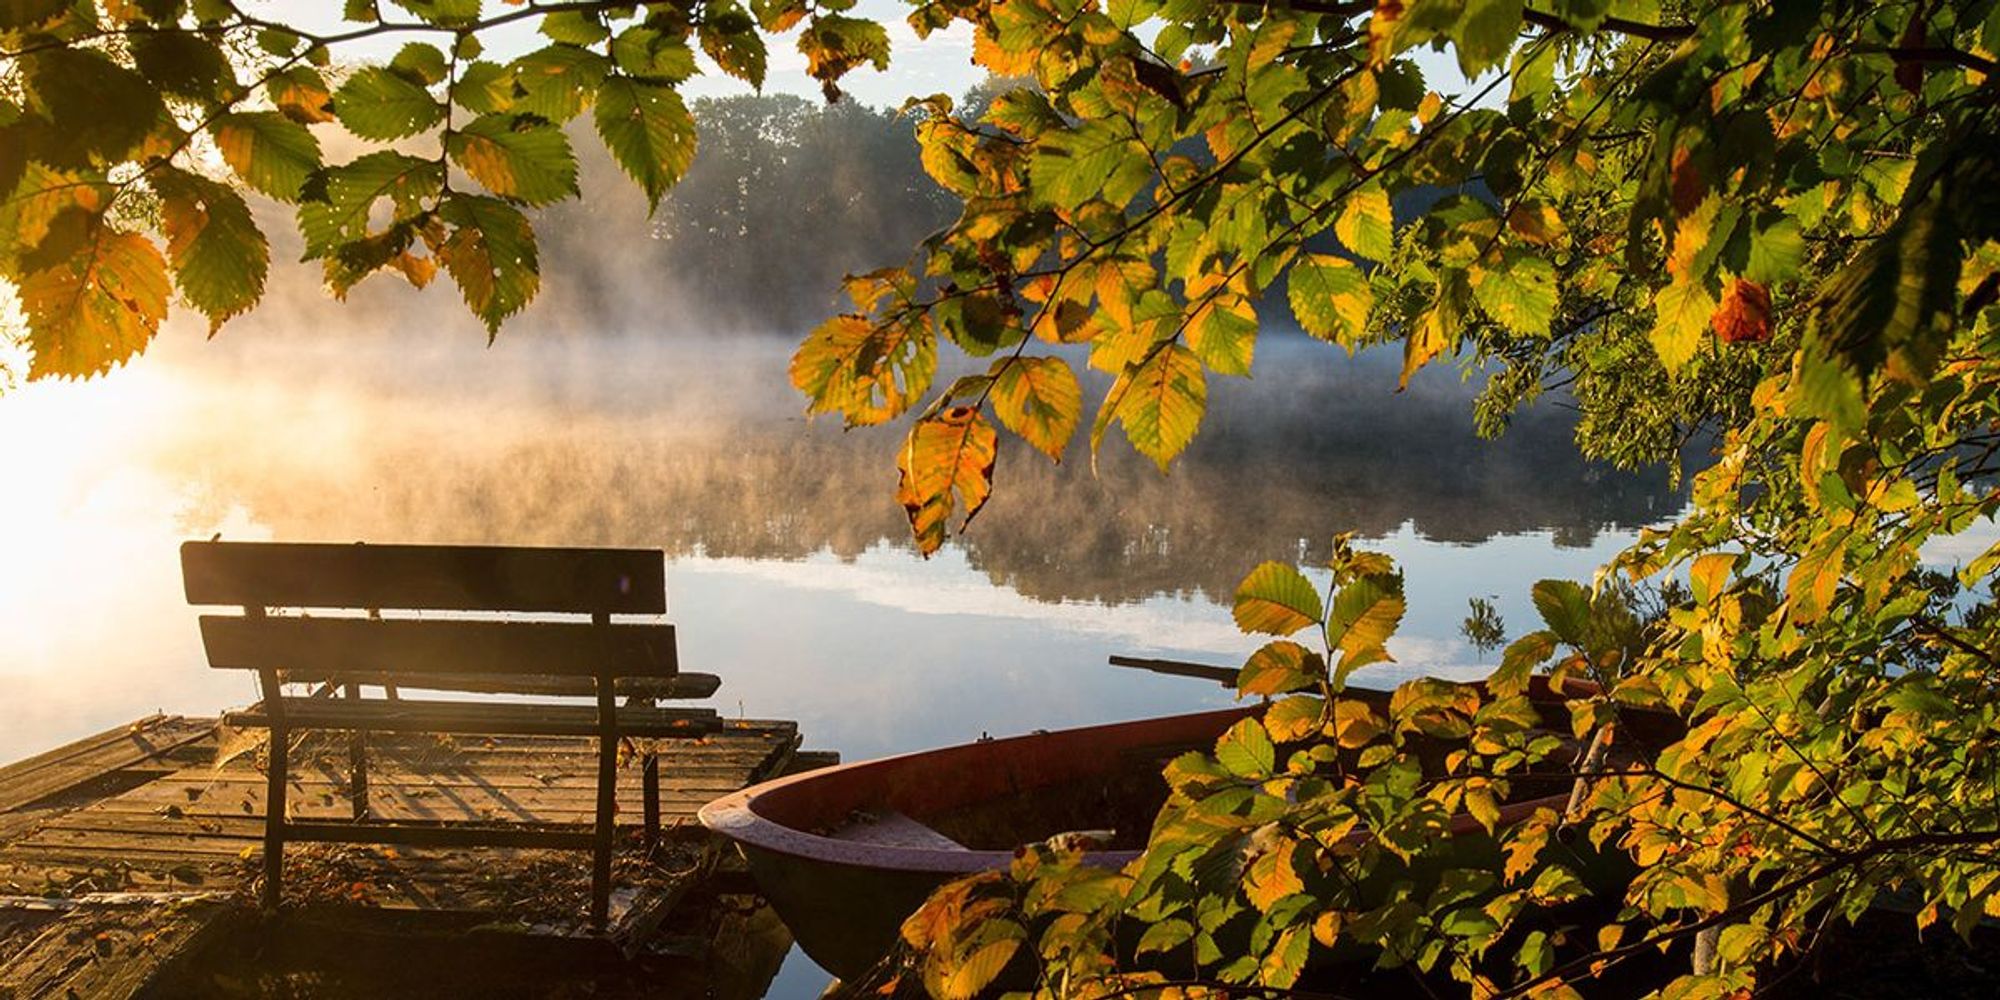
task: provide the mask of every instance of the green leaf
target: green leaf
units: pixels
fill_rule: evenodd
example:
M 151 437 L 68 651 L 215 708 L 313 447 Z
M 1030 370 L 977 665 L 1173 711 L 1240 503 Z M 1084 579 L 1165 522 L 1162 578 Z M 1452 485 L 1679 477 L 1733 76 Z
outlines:
M 1339 344 L 1352 352 L 1361 344 L 1375 297 L 1365 274 L 1349 260 L 1331 255 L 1310 254 L 1301 258 L 1289 271 L 1287 291 L 1292 310 L 1302 329 L 1313 336 Z
M 1201 363 L 1193 353 L 1179 344 L 1168 344 L 1120 375 L 1107 397 L 1106 408 L 1114 413 L 1135 449 L 1154 461 L 1163 471 L 1191 441 L 1199 426 L 1206 403 L 1206 383 Z M 1094 442 L 1101 435 L 1102 420 L 1094 432 Z
M 631 76 L 657 82 L 676 83 L 692 77 L 697 71 L 693 50 L 682 40 L 645 26 L 636 26 L 622 31 L 613 42 L 611 52 L 618 69 Z
M 1385 645 L 1396 630 L 1405 611 L 1402 577 L 1395 573 L 1370 573 L 1358 577 L 1337 591 L 1327 622 L 1327 633 L 1342 655 L 1333 675 L 1336 687 L 1343 685 L 1347 675 L 1362 666 L 1391 660 Z
M 1503 654 L 1501 664 L 1488 679 L 1487 686 L 1496 697 L 1506 697 L 1523 693 L 1527 690 L 1534 670 L 1554 655 L 1557 638 L 1554 632 L 1540 630 L 1523 635 L 1508 646 Z
M 1551 633 L 1564 642 L 1577 646 L 1584 644 L 1592 615 L 1590 593 L 1577 582 L 1561 579 L 1546 579 L 1536 583 L 1532 589 L 1532 598 L 1538 612 Z
M 739 9 L 720 3 L 711 3 L 699 29 L 699 41 L 703 50 L 723 72 L 760 88 L 765 79 L 768 57 L 766 45 L 750 17 Z
M 603 56 L 579 47 L 557 44 L 527 54 L 514 61 L 509 68 L 520 93 L 514 109 L 535 114 L 559 124 L 576 117 L 596 98 L 613 64 Z
M 130 43 L 133 61 L 140 72 L 164 94 L 207 102 L 222 98 L 237 82 L 227 59 L 215 43 L 199 35 L 182 31 L 150 31 L 133 34 Z
M 152 184 L 161 201 L 161 220 L 177 285 L 183 298 L 210 318 L 211 333 L 229 318 L 247 310 L 261 298 L 269 269 L 269 246 L 242 197 L 231 187 L 182 171 L 166 167 L 152 174 Z
M 316 138 L 302 125 L 278 112 L 247 112 L 219 116 L 211 126 L 211 132 L 222 158 L 249 187 L 280 201 L 296 202 L 308 177 L 321 166 L 321 153 Z
M 10 30 L 35 27 L 47 22 L 70 6 L 69 0 L 0 0 L 0 30 Z
M 353 162 L 326 170 L 322 197 L 301 201 L 298 215 L 301 234 L 306 240 L 306 259 L 324 258 L 339 246 L 365 236 L 372 209 L 381 198 L 392 200 L 395 221 L 407 220 L 423 210 L 442 188 L 443 171 L 436 161 L 384 150 L 362 156 Z
M 1865 378 L 1879 371 L 1908 384 L 1923 385 L 1937 365 L 1952 329 L 1962 255 L 1956 222 L 1935 197 L 1906 212 L 1881 238 L 1870 242 L 1823 284 L 1808 332 L 1808 346 L 1838 358 Z
M 1795 219 L 1781 216 L 1771 224 L 1752 233 L 1749 245 L 1748 262 L 1743 276 L 1766 286 L 1796 278 L 1804 258 L 1804 241 L 1801 228 Z
M 1663 365 L 1672 373 L 1692 359 L 1699 348 L 1710 320 L 1717 307 L 1716 301 L 1698 281 L 1676 281 L 1659 290 L 1654 299 L 1656 318 L 1650 339 Z
M 117 231 L 97 220 L 84 221 L 81 213 L 72 213 L 70 226 L 78 232 L 50 265 L 25 275 L 17 285 L 22 309 L 28 321 L 29 379 L 86 377 L 103 374 L 144 350 L 166 315 L 170 287 L 165 262 L 155 245 L 137 233 Z
M 1354 253 L 1377 262 L 1386 262 L 1393 253 L 1394 244 L 1392 208 L 1388 195 L 1380 185 L 1370 182 L 1352 193 L 1344 202 L 1335 223 L 1335 232 L 1344 247 Z
M 1204 364 L 1221 375 L 1249 376 L 1252 367 L 1258 323 L 1254 308 L 1247 298 L 1230 291 L 1210 292 L 1200 291 L 1208 282 L 1198 281 L 1189 286 L 1192 309 L 1187 318 L 1184 336 L 1189 347 Z
M 1295 566 L 1268 560 L 1254 569 L 1244 579 L 1236 592 L 1232 614 L 1240 630 L 1284 636 L 1318 624 L 1324 616 L 1320 595 L 1314 586 Z
M 697 139 L 696 127 L 679 94 L 669 87 L 620 75 L 606 79 L 598 94 L 594 121 L 603 143 L 624 170 L 644 187 L 651 207 L 656 209 L 661 196 L 686 173 L 695 153 Z
M 554 41 L 581 46 L 594 46 L 611 37 L 610 30 L 605 26 L 602 16 L 595 12 L 577 11 L 555 11 L 544 16 L 539 27 L 540 33 Z
M 53 127 L 45 132 L 47 139 L 34 158 L 58 167 L 85 167 L 94 162 L 115 162 L 127 158 L 163 117 L 165 110 L 157 89 L 142 76 L 109 60 L 98 52 L 77 48 L 47 49 L 17 60 L 31 107 L 37 107 Z
M 1496 65 L 1506 58 L 1523 26 L 1522 16 L 1523 0 L 1468 0 L 1455 37 L 1461 72 L 1469 79 Z
M 1052 459 L 1059 462 L 1065 447 L 1080 423 L 1082 402 L 1080 384 L 1067 362 L 1057 357 L 1022 357 L 999 362 L 992 390 L 996 413 L 1002 423 Z
M 545 205 L 577 194 L 577 165 L 567 140 L 560 129 L 537 118 L 490 115 L 475 119 L 450 135 L 445 146 L 451 158 L 471 176 L 495 195 L 533 205 Z
M 1497 268 L 1489 269 L 1475 265 L 1470 274 L 1475 300 L 1489 316 L 1512 332 L 1527 335 L 1542 335 L 1547 333 L 1554 316 L 1558 298 L 1555 269 L 1547 259 L 1537 254 L 1510 248 Z
M 1240 777 L 1257 778 L 1270 776 L 1275 764 L 1275 749 L 1268 735 L 1260 723 L 1253 719 L 1242 719 L 1219 738 L 1216 747 L 1216 759 L 1230 772 Z
M 443 51 L 432 45 L 420 42 L 411 42 L 404 45 L 389 63 L 391 69 L 411 82 L 424 87 L 432 86 L 444 81 L 449 71 L 448 61 Z
M 429 129 L 444 120 L 444 106 L 423 87 L 384 67 L 367 67 L 358 71 L 339 87 L 334 98 L 334 111 L 342 125 L 361 138 L 387 141 L 406 137 Z
M 811 20 L 798 39 L 798 49 L 807 59 L 807 73 L 826 87 L 852 69 L 865 64 L 882 71 L 889 66 L 890 48 L 885 26 L 875 21 L 823 13 Z
M 460 287 L 466 305 L 484 322 L 490 334 L 497 333 L 500 323 L 527 305 L 539 289 L 537 250 L 531 226 L 519 210 L 499 199 L 475 195 L 453 194 L 438 208 L 438 217 L 452 228 L 436 256 Z
M 1127 203 L 1142 189 L 1151 173 L 1144 149 L 1129 134 L 1106 125 L 1088 124 L 1073 130 L 1046 134 L 1037 146 L 1029 166 L 1030 187 L 1038 196 L 1061 208 L 1073 209 L 1099 196 L 1118 206 Z

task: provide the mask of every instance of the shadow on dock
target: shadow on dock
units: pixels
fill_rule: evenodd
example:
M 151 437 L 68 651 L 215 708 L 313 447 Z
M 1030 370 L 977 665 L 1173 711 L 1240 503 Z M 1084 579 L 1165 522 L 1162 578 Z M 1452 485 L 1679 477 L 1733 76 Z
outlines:
M 574 852 L 497 848 L 474 850 L 328 844 L 298 845 L 285 857 L 286 905 L 275 914 L 258 911 L 265 786 L 262 748 L 253 733 L 233 731 L 211 720 L 156 715 L 0 769 L 0 998 L 131 997 L 671 996 L 760 997 L 790 946 L 790 934 L 755 894 L 736 857 L 693 822 L 700 804 L 763 779 L 826 762 L 824 755 L 798 752 L 794 723 L 739 720 L 708 736 L 652 740 L 643 749 L 662 761 L 662 837 L 645 846 L 636 811 L 620 814 L 611 925 L 594 933 L 586 920 L 591 873 Z M 370 815 L 385 821 L 587 823 L 594 808 L 596 749 L 590 738 L 381 736 L 371 746 Z M 346 739 L 313 733 L 293 745 L 289 793 L 295 818 L 350 814 Z M 619 773 L 620 802 L 639 801 L 637 753 Z

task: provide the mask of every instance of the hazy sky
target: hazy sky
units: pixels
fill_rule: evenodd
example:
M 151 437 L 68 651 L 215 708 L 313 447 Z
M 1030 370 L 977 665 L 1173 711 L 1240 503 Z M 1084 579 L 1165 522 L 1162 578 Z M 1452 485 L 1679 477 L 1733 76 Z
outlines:
M 899 0 L 860 0 L 852 14 L 879 20 L 887 26 L 892 42 L 892 64 L 888 72 L 858 69 L 842 81 L 843 89 L 859 101 L 876 106 L 898 106 L 906 97 L 942 92 L 959 96 L 986 74 L 971 62 L 972 43 L 970 29 L 962 23 L 920 42 L 904 19 L 909 8 Z M 820 87 L 805 73 L 805 60 L 795 47 L 797 29 L 771 41 L 769 67 L 764 91 L 819 96 Z M 315 29 L 340 30 L 340 5 L 320 0 L 253 0 L 243 5 L 250 13 Z M 490 56 L 502 59 L 545 43 L 532 27 L 536 21 L 530 17 L 520 27 L 508 26 L 484 36 Z M 690 97 L 750 93 L 749 85 L 721 74 L 703 57 L 703 74 L 681 88 Z M 393 52 L 401 44 L 424 36 L 399 34 L 336 51 L 336 57 L 380 57 Z M 488 11 L 502 8 L 496 0 L 485 0 Z M 385 0 L 383 8 L 394 10 Z

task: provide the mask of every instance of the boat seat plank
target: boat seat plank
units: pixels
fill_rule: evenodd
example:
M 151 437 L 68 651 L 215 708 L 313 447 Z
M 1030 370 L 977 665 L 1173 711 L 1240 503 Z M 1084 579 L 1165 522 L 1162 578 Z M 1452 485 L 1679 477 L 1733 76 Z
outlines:
M 854 814 L 849 823 L 833 831 L 829 836 L 837 840 L 888 847 L 966 851 L 965 846 L 924 824 L 900 812 L 886 809 Z
M 285 697 L 282 702 L 288 726 L 330 730 L 512 735 L 591 736 L 601 732 L 596 705 L 560 705 L 462 701 L 327 699 Z M 691 736 L 719 730 L 723 724 L 713 709 L 626 706 L 617 710 L 617 724 L 620 735 L 646 737 Z M 225 724 L 240 727 L 267 727 L 270 720 L 264 702 L 250 708 L 224 714 Z

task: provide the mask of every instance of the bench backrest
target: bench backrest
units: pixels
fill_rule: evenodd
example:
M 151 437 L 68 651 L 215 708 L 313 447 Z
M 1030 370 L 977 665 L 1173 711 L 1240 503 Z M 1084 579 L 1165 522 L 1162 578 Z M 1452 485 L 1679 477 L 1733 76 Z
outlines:
M 190 603 L 240 605 L 245 615 L 203 616 L 199 623 L 212 667 L 283 670 L 295 679 L 357 671 L 384 674 L 403 672 L 671 677 L 678 671 L 671 624 L 610 624 L 612 614 L 658 615 L 665 612 L 664 557 L 658 550 L 210 542 L 187 542 L 181 549 L 185 591 Z M 442 619 L 264 616 L 264 608 L 591 614 L 592 622 Z

